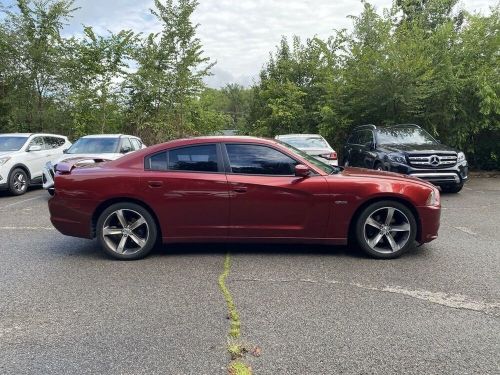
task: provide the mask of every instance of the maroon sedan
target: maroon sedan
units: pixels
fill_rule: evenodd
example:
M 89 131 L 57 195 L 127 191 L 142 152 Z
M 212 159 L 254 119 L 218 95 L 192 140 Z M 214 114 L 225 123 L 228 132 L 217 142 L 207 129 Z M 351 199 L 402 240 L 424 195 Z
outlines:
M 62 234 L 90 239 L 97 237 L 106 252 L 117 259 L 137 259 L 147 255 L 159 240 L 165 243 L 192 242 L 270 242 L 311 243 L 341 245 L 353 238 L 365 252 L 379 258 L 395 258 L 418 243 L 430 242 L 437 237 L 440 217 L 439 192 L 434 186 L 420 179 L 392 173 L 353 168 L 344 169 L 328 165 L 290 146 L 277 141 L 250 137 L 206 137 L 171 141 L 141 150 L 114 161 L 83 166 L 72 163 L 58 164 L 55 180 L 55 194 L 49 202 L 52 223 Z

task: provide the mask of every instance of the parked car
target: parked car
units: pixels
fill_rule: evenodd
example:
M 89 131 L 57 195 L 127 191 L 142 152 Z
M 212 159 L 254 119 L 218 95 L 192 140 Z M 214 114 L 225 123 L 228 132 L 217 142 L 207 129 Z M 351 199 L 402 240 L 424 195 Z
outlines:
M 98 162 L 108 160 L 114 160 L 130 152 L 138 150 L 146 147 L 140 138 L 134 136 L 118 134 L 100 134 L 98 135 L 89 135 L 80 138 L 56 160 L 47 162 L 43 169 L 43 188 L 48 190 L 49 194 L 53 194 L 54 179 L 54 166 L 61 162 L 71 159 L 77 160 L 81 163 Z
M 356 127 L 349 137 L 344 148 L 343 159 L 344 166 L 352 166 L 389 171 L 410 175 L 429 181 L 436 185 L 441 187 L 444 192 L 458 193 L 468 178 L 468 164 L 464 153 L 440 143 L 418 125 L 410 124 L 402 124 L 393 126 L 379 127 L 372 125 L 365 125 Z
M 20 195 L 25 193 L 30 185 L 42 184 L 42 169 L 46 162 L 55 160 L 63 154 L 63 150 L 71 146 L 71 144 L 66 137 L 58 135 L 35 133 L 11 133 L 9 134 L 0 134 L 0 190 L 7 190 L 14 195 Z
M 149 253 L 158 240 L 168 243 L 179 242 L 270 242 L 347 244 L 350 234 L 367 253 L 379 258 L 394 258 L 413 247 L 416 241 L 423 244 L 437 238 L 440 219 L 440 198 L 438 189 L 426 181 L 393 173 L 353 168 L 345 169 L 331 166 L 291 146 L 277 141 L 250 137 L 224 137 L 220 136 L 177 140 L 153 146 L 113 161 L 77 167 L 73 161 L 58 163 L 54 196 L 49 199 L 51 222 L 62 234 L 85 238 L 98 238 L 105 252 L 118 259 L 138 259 Z
M 285 135 L 277 135 L 275 139 L 288 144 L 308 154 L 313 156 L 324 163 L 337 166 L 338 164 L 338 158 L 336 152 L 321 135 L 315 134 L 287 134 Z

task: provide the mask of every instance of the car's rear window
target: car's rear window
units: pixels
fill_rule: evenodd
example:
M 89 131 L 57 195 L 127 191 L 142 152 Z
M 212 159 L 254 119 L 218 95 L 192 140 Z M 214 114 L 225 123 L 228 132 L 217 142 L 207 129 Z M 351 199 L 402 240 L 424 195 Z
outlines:
M 328 144 L 322 138 L 316 137 L 307 137 L 309 138 L 301 137 L 297 137 L 295 138 L 287 138 L 279 139 L 283 142 L 300 149 L 315 148 L 329 148 Z

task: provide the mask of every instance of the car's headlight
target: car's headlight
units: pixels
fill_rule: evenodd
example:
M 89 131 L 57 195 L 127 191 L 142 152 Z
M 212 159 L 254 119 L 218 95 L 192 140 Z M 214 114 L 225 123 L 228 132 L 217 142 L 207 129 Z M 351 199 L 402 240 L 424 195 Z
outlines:
M 4 165 L 6 162 L 10 160 L 10 157 L 2 157 L 4 158 L 0 158 L 0 166 Z
M 459 152 L 457 155 L 457 163 L 461 163 L 465 161 L 466 160 L 465 155 L 463 152 Z
M 439 206 L 440 202 L 440 198 L 439 191 L 435 190 L 432 190 L 427 199 L 426 204 L 428 206 Z
M 406 164 L 406 159 L 404 155 L 396 153 L 391 153 L 387 155 L 388 159 L 391 161 L 399 163 Z

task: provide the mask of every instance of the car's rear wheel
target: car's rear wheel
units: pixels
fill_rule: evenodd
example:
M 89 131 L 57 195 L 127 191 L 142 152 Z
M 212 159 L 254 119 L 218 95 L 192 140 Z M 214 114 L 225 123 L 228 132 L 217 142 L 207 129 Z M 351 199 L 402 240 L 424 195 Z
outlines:
M 374 166 L 374 169 L 379 171 L 383 171 L 384 169 L 382 163 L 378 162 L 376 162 Z
M 154 219 L 148 210 L 138 204 L 127 202 L 112 205 L 103 211 L 97 222 L 97 236 L 105 252 L 115 258 L 122 260 L 133 260 L 145 257 L 154 247 L 156 243 L 158 230 Z
M 16 195 L 20 195 L 25 194 L 27 190 L 29 185 L 27 173 L 21 168 L 17 168 L 11 172 L 9 180 L 9 190 L 11 194 Z
M 370 205 L 364 209 L 358 218 L 356 224 L 356 238 L 359 245 L 366 253 L 377 258 L 388 259 L 396 258 L 413 246 L 416 238 L 417 230 L 417 224 L 414 216 L 410 209 L 403 204 L 395 201 L 380 201 Z

